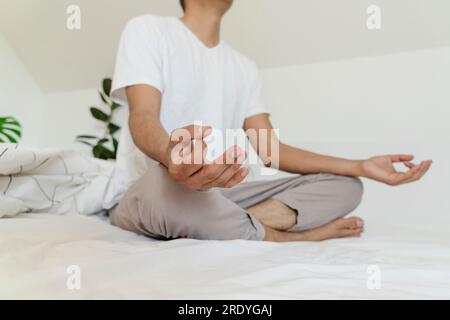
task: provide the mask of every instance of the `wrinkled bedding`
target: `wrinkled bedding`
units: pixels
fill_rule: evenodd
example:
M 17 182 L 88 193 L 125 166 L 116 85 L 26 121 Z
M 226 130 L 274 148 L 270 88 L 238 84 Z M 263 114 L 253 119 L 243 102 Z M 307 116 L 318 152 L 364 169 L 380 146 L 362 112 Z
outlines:
M 94 214 L 102 210 L 102 201 L 113 170 L 113 164 L 105 161 L 99 161 L 74 150 L 44 149 L 33 149 L 11 144 L 0 143 L 0 217 L 12 217 L 24 213 L 49 213 L 62 215 L 74 212 L 84 215 Z
M 450 299 L 450 240 L 446 229 L 436 227 L 419 233 L 418 227 L 413 225 L 370 224 L 364 238 L 336 240 L 320 243 L 298 243 L 280 244 L 237 241 L 226 242 L 185 240 L 166 242 L 153 241 L 115 228 L 106 221 L 94 217 L 74 216 L 23 215 L 18 218 L 2 220 L 0 224 L 0 298 L 79 299 L 317 299 L 384 299 L 405 298 Z M 81 271 L 81 290 L 70 291 L 66 285 L 68 279 L 67 268 L 73 265 L 79 266 Z M 380 290 L 369 283 L 373 266 L 379 269 Z

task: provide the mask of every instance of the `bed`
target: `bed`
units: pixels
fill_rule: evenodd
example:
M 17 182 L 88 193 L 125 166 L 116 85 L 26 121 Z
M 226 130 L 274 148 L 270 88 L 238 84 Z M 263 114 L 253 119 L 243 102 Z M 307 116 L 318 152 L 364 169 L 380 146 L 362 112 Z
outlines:
M 113 227 L 105 219 L 77 215 L 59 216 L 43 215 L 24 215 L 14 219 L 3 220 L 0 225 L 0 297 L 4 299 L 14 298 L 27 299 L 336 299 L 393 299 L 397 298 L 414 299 L 418 298 L 441 299 L 450 298 L 450 242 L 447 229 L 434 227 L 424 232 L 417 226 L 394 225 L 369 225 L 366 235 L 360 239 L 347 239 L 316 243 L 297 243 L 281 244 L 238 241 L 227 242 L 184 240 L 165 242 L 153 241 Z M 81 290 L 69 290 L 67 286 L 69 266 L 79 266 L 81 273 Z M 380 286 L 371 286 L 372 277 L 378 277 Z
M 111 225 L 105 215 L 86 216 L 74 213 L 59 215 L 45 213 L 21 215 L 0 220 L 0 298 L 7 299 L 400 299 L 450 299 L 450 242 L 446 171 L 440 162 L 422 183 L 395 189 L 390 189 L 375 183 L 366 182 L 366 198 L 356 213 L 367 220 L 367 230 L 363 238 L 334 240 L 320 243 L 291 243 L 283 244 L 237 241 L 228 242 L 181 240 L 166 242 L 154 241 L 119 229 Z M 80 269 L 80 286 L 79 291 L 67 285 L 74 266 Z M 440 160 L 448 160 L 448 155 L 441 154 Z

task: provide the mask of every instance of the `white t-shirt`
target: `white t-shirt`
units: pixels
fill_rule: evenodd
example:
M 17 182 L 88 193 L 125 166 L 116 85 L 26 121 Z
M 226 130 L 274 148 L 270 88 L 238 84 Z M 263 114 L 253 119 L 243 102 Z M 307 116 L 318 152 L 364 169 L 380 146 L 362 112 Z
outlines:
M 162 94 L 161 115 L 160 121 L 168 133 L 188 125 L 200 123 L 221 130 L 242 128 L 246 118 L 265 112 L 261 94 L 261 86 L 258 70 L 255 64 L 243 55 L 234 50 L 222 41 L 215 48 L 207 48 L 178 18 L 147 15 L 132 19 L 125 28 L 119 45 L 112 91 L 112 98 L 120 104 L 127 105 L 125 88 L 132 85 L 143 84 L 149 85 L 159 90 Z M 106 195 L 104 205 L 106 209 L 112 208 L 119 202 L 130 186 L 146 173 L 149 167 L 158 164 L 138 149 L 133 142 L 127 123 L 125 123 L 122 130 L 115 171 Z

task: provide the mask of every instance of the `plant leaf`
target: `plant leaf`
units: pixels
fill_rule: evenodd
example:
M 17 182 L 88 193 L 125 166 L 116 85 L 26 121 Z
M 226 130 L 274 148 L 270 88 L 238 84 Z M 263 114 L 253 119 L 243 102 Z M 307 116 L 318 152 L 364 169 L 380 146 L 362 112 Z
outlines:
M 95 158 L 102 159 L 102 153 L 99 147 L 100 146 L 95 146 L 92 150 L 93 155 Z
M 19 126 L 21 126 L 19 122 L 13 117 L 7 117 L 6 119 L 5 117 L 5 122 L 11 124 Z
M 107 96 L 102 92 L 99 91 L 99 95 L 101 99 L 105 104 L 109 104 Z
M 101 144 L 97 144 L 93 149 L 93 151 L 94 157 L 105 160 L 112 159 L 114 158 L 114 152 L 105 147 Z
M 0 126 L 4 124 L 6 124 L 14 126 L 21 128 L 21 124 L 14 118 L 12 117 L 7 117 L 3 118 L 0 118 Z
M 87 145 L 91 147 L 95 147 L 94 146 L 92 143 L 85 141 L 81 140 L 77 140 L 77 142 Z
M 99 145 L 103 145 L 105 143 L 109 141 L 109 139 L 105 138 L 103 138 L 99 140 L 97 144 Z
M 7 142 L 17 143 L 18 141 L 22 136 L 22 132 L 20 123 L 13 117 L 3 117 L 1 118 L 0 119 L 0 135 L 2 135 L 2 141 L 9 141 Z
M 98 139 L 97 137 L 90 135 L 80 135 L 75 138 L 77 139 Z
M 113 137 L 112 139 L 113 141 L 114 151 L 115 155 L 114 159 L 116 159 L 117 155 L 117 154 L 119 143 L 117 139 Z
M 117 125 L 113 123 L 110 123 L 108 126 L 108 128 L 110 135 L 113 135 L 120 130 L 120 126 Z
M 112 80 L 109 78 L 105 78 L 103 81 L 103 91 L 106 96 L 110 97 L 112 85 Z
M 19 122 L 13 117 L 3 117 L 1 118 L 0 119 L 0 135 L 2 135 L 2 141 L 12 142 L 13 143 L 17 143 L 18 141 L 22 136 L 22 127 Z
M 111 110 L 114 111 L 122 107 L 122 105 L 118 104 L 113 102 L 111 106 Z
M 5 126 L 11 126 L 15 127 L 19 129 L 23 128 L 22 127 L 20 123 L 16 121 L 6 121 L 4 122 L 0 122 L 0 127 Z
M 103 122 L 107 122 L 110 120 L 110 116 L 105 113 L 97 108 L 93 107 L 90 110 L 93 117 L 98 120 Z
M 5 138 L 6 136 L 7 141 L 11 142 L 12 143 L 17 143 L 17 139 L 14 137 L 10 135 L 3 131 L 4 132 L 0 132 L 0 135 L 4 136 Z
M 17 137 L 21 138 L 22 136 L 22 134 L 20 130 L 13 128 L 8 127 L 4 127 L 3 130 L 3 132 L 14 133 Z

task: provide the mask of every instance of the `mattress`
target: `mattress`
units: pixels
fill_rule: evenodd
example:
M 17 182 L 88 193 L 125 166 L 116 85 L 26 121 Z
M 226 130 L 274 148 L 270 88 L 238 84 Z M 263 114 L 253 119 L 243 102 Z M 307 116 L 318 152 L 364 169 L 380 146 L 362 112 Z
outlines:
M 345 239 L 316 243 L 288 243 L 284 244 L 238 241 L 219 242 L 212 241 L 179 240 L 168 242 L 155 241 L 115 228 L 105 219 L 75 215 L 59 216 L 42 214 L 38 215 L 23 215 L 17 218 L 0 220 L 0 298 L 5 299 L 226 299 L 414 299 L 450 299 L 450 241 L 447 227 L 435 225 L 431 228 L 424 228 L 423 224 L 388 222 L 369 224 L 366 234 L 361 239 Z M 80 287 L 74 288 L 67 284 L 73 274 L 73 266 L 77 267 Z
M 450 201 L 448 190 L 450 153 L 440 144 L 388 145 L 365 144 L 310 146 L 315 150 L 328 154 L 345 155 L 357 158 L 373 154 L 403 150 L 416 154 L 419 159 L 433 158 L 436 162 L 428 175 L 419 183 L 393 188 L 365 180 L 365 196 L 362 204 L 353 214 L 366 219 L 366 232 L 362 238 L 333 240 L 319 243 L 287 243 L 283 244 L 240 241 L 227 242 L 184 240 L 161 242 L 147 239 L 111 226 L 106 218 L 75 215 L 31 214 L 8 219 L 0 219 L 0 298 L 45 299 L 399 299 L 450 299 Z M 79 289 L 71 285 L 75 274 L 79 280 Z

